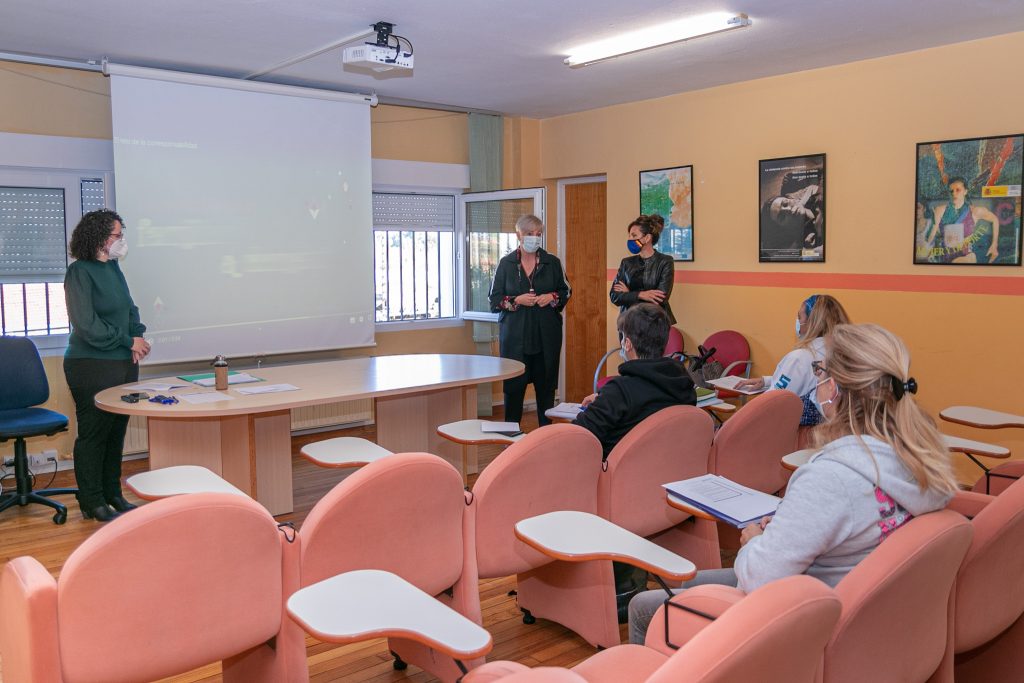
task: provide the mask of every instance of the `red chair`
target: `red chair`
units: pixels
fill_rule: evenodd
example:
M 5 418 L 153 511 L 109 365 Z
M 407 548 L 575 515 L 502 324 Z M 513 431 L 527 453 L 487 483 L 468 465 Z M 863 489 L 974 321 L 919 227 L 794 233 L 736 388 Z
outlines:
M 682 333 L 674 326 L 669 328 L 669 338 L 663 354 L 665 356 L 671 356 L 675 354 L 682 354 L 684 350 L 684 339 Z M 601 377 L 601 372 L 605 367 L 608 359 L 619 352 L 620 347 L 615 347 L 607 352 L 599 362 L 594 374 L 593 388 L 593 392 L 596 393 L 601 389 L 611 376 Z
M 738 332 L 730 330 L 715 332 L 704 341 L 703 347 L 707 349 L 715 349 L 714 354 L 708 359 L 720 362 L 723 367 L 723 376 L 742 376 L 749 379 L 752 363 L 749 344 L 743 335 Z M 746 398 L 744 394 L 722 389 L 718 389 L 718 398 L 725 399 Z

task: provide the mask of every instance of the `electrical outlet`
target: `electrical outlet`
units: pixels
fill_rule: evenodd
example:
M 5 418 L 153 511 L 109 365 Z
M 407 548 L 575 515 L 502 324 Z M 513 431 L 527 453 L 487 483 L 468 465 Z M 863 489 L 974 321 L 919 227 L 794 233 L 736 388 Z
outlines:
M 31 467 L 45 467 L 47 464 L 47 455 L 44 453 L 37 454 L 30 454 L 29 457 Z
M 4 458 L 3 466 L 6 467 L 13 467 L 15 462 L 14 457 L 9 457 L 11 458 Z

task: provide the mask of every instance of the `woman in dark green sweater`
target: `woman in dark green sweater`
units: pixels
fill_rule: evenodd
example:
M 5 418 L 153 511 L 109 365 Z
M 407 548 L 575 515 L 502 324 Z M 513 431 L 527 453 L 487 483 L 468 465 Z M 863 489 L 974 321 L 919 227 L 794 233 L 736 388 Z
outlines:
M 146 332 L 117 261 L 127 252 L 122 218 L 111 210 L 97 210 L 84 215 L 72 235 L 68 253 L 75 259 L 66 270 L 65 293 L 71 329 L 64 365 L 65 376 L 76 405 L 77 435 L 74 447 L 74 462 L 79 502 L 84 518 L 105 522 L 135 507 L 123 497 L 121 487 L 121 462 L 128 417 L 104 412 L 95 406 L 94 397 L 99 391 L 138 379 L 138 362 L 149 353 L 149 344 L 141 337 Z

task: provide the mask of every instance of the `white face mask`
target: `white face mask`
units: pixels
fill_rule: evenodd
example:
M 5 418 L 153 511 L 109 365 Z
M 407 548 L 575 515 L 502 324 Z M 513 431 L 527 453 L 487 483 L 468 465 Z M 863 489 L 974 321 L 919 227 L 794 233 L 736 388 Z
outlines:
M 128 253 L 128 245 L 125 239 L 123 237 L 112 243 L 108 250 L 108 258 L 113 259 L 122 259 Z
M 801 335 L 801 324 L 799 318 L 797 318 L 795 322 L 795 327 L 796 337 L 799 339 Z
M 837 392 L 834 397 L 824 402 L 819 399 L 818 394 L 819 387 L 829 381 L 827 378 L 817 383 L 810 395 L 810 400 L 821 416 L 824 420 L 828 421 L 828 416 L 826 416 L 824 405 L 830 404 L 834 403 L 835 399 L 838 395 Z
M 541 246 L 541 236 L 527 235 L 522 238 L 522 247 L 525 252 L 530 253 L 535 253 Z

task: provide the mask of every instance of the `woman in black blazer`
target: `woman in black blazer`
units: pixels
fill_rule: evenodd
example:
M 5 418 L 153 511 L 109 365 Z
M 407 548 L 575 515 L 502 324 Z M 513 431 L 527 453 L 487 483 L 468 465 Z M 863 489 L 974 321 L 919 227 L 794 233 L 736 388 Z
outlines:
M 492 312 L 499 312 L 499 336 L 501 357 L 522 361 L 526 367 L 524 374 L 505 381 L 503 385 L 505 420 L 519 423 L 522 417 L 523 400 L 527 384 L 533 383 L 536 396 L 538 420 L 541 426 L 551 423 L 544 413 L 554 405 L 554 394 L 558 380 L 562 333 L 562 312 L 571 295 L 571 289 L 566 279 L 559 259 L 540 248 L 544 225 L 535 215 L 523 215 L 515 225 L 520 247 L 500 259 L 490 291 L 489 300 Z
M 657 214 L 641 215 L 628 225 L 627 249 L 635 255 L 622 259 L 610 292 L 610 301 L 623 312 L 636 303 L 647 302 L 659 305 L 666 313 L 672 326 L 676 323 L 669 302 L 674 280 L 674 260 L 672 256 L 658 252 L 654 248 L 664 227 L 664 218 Z

